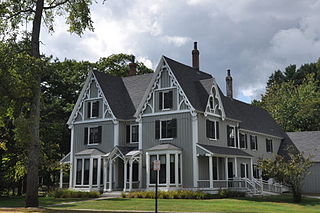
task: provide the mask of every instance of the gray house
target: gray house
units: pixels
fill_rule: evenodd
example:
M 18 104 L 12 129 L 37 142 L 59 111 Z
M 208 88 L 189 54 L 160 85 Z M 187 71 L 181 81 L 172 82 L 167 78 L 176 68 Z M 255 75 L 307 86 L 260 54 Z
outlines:
M 265 110 L 242 102 L 233 98 L 232 92 L 232 79 L 229 69 L 226 76 L 227 96 L 223 94 L 212 75 L 199 70 L 199 53 L 196 42 L 192 54 L 192 66 L 184 65 L 163 55 L 154 73 L 140 75 L 136 75 L 135 62 L 130 63 L 129 77 L 116 77 L 97 71 L 93 71 L 89 73 L 72 113 L 67 123 L 71 131 L 71 151 L 61 162 L 70 164 L 70 174 L 69 187 L 78 190 L 98 190 L 109 191 L 118 190 L 129 191 L 139 189 L 152 189 L 155 185 L 157 174 L 153 169 L 153 160 L 160 160 L 160 170 L 158 176 L 159 187 L 163 190 L 183 189 L 206 190 L 215 190 L 221 188 L 244 189 L 257 192 L 262 186 L 262 182 L 258 180 L 261 174 L 257 167 L 257 160 L 261 158 L 271 158 L 291 143 L 286 135 Z
M 311 156 L 312 165 L 310 168 L 309 172 L 310 172 L 306 177 L 303 183 L 303 186 L 302 191 L 305 193 L 320 193 L 320 131 L 306 131 L 304 132 L 289 132 L 287 133 L 290 138 L 300 152 L 303 152 L 305 157 Z

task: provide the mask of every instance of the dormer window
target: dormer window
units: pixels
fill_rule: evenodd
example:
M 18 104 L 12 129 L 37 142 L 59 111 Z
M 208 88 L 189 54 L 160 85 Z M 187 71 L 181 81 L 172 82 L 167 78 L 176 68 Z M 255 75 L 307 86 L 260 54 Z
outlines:
M 229 126 L 228 124 L 227 129 L 227 134 L 228 146 L 231 147 L 236 147 L 236 139 L 235 141 L 236 136 L 235 138 L 236 133 L 235 128 L 234 126 Z
M 99 101 L 89 101 L 91 102 L 87 102 L 87 112 L 88 118 L 95 118 L 99 117 Z
M 161 91 L 163 92 L 159 92 L 159 109 L 162 110 L 170 110 L 173 106 L 173 91 Z
M 209 98 L 209 101 L 210 109 L 214 109 L 214 100 L 212 96 Z

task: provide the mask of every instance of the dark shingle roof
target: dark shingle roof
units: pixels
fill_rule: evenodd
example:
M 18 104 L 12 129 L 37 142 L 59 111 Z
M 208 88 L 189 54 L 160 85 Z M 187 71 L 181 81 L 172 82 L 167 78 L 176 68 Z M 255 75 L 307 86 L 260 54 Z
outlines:
M 198 144 L 199 145 L 204 148 L 213 153 L 219 155 L 219 154 L 224 155 L 241 156 L 252 157 L 251 155 L 247 153 L 242 150 L 233 148 L 223 147 L 210 145 Z
M 287 134 L 296 146 L 300 152 L 304 152 L 304 156 L 307 157 L 310 155 L 312 156 L 312 161 L 316 162 L 320 162 L 320 131 L 306 131 L 302 132 L 288 132 Z

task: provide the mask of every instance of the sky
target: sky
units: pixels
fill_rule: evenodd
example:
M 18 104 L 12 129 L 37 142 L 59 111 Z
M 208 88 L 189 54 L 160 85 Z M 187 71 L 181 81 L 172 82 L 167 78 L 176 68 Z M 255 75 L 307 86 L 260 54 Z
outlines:
M 43 53 L 57 57 L 61 60 L 70 59 L 96 61 L 101 57 L 107 57 L 113 54 L 123 53 L 135 55 L 138 61 L 144 62 L 147 67 L 155 69 L 162 55 L 166 56 L 185 64 L 191 65 L 191 52 L 193 48 L 193 42 L 197 40 L 200 53 L 200 69 L 213 75 L 221 89 L 225 92 L 225 84 L 226 70 L 230 68 L 233 79 L 234 97 L 248 103 L 255 99 L 259 99 L 263 93 L 269 76 L 276 70 L 282 70 L 287 66 L 291 64 L 301 65 L 307 63 L 315 62 L 320 56 L 320 0 L 270 0 L 266 1 L 250 0 L 114 0 L 108 0 L 104 2 L 98 0 L 90 7 L 95 32 L 85 32 L 83 36 L 79 37 L 68 32 L 63 17 L 57 18 L 55 24 L 55 32 L 49 35 L 44 27 L 41 33 L 41 49 Z

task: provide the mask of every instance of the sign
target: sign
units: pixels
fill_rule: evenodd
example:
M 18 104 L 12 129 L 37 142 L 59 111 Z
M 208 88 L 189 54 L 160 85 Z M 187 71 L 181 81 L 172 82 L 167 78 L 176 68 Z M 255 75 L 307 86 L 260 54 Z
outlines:
M 153 163 L 153 170 L 155 171 L 159 171 L 160 169 L 160 160 L 154 160 Z

